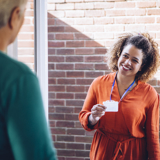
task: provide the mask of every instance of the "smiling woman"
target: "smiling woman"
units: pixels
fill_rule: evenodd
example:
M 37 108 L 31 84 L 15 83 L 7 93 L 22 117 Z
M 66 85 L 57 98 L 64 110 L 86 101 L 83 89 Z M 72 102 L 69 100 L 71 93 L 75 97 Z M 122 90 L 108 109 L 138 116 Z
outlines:
M 90 160 L 115 160 L 120 158 L 122 160 L 160 160 L 159 141 L 159 96 L 153 87 L 145 82 L 151 79 L 157 70 L 160 64 L 160 58 L 158 52 L 158 46 L 150 36 L 150 35 L 146 33 L 141 34 L 126 34 L 120 37 L 116 43 L 112 46 L 107 54 L 108 66 L 115 72 L 107 75 L 96 78 L 92 83 L 90 87 L 82 109 L 79 115 L 79 119 L 84 129 L 90 131 L 96 129 L 92 143 L 90 154 Z

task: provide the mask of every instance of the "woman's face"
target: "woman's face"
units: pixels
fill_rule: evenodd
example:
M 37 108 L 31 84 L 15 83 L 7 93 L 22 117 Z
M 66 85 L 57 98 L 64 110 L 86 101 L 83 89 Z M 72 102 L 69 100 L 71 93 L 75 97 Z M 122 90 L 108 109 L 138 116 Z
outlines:
M 143 55 L 142 50 L 140 49 L 138 49 L 133 45 L 130 44 L 126 46 L 125 47 L 122 52 L 118 60 L 118 72 L 123 75 L 125 76 L 129 76 L 130 78 L 133 77 L 133 79 L 134 79 L 137 73 L 137 72 L 141 70 Z

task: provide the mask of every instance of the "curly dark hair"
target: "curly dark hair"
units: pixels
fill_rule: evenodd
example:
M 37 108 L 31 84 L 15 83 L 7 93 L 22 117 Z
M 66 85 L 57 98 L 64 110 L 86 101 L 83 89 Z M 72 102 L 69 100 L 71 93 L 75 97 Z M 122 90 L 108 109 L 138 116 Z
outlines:
M 118 65 L 117 67 L 118 61 L 118 60 L 125 46 L 129 45 L 130 44 L 135 46 L 136 48 L 141 49 L 143 54 L 142 67 L 141 71 L 139 71 L 136 75 L 136 80 L 140 80 L 145 82 L 151 79 L 157 71 L 159 66 L 160 66 L 160 57 L 158 47 L 158 45 L 148 33 L 126 33 L 122 35 L 121 35 L 115 43 L 110 48 L 106 56 L 107 63 L 110 69 L 115 72 L 116 71 L 118 71 Z

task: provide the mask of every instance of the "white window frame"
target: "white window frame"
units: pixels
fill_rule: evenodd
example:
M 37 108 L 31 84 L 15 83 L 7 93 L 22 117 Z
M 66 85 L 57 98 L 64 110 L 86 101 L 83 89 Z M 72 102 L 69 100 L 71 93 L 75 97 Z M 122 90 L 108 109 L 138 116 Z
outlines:
M 35 67 L 35 73 L 37 74 L 39 81 L 42 95 L 45 112 L 46 118 L 48 122 L 48 31 L 47 8 L 47 0 L 34 0 L 34 45 L 35 55 L 34 59 L 35 59 L 34 65 Z M 15 59 L 18 59 L 18 52 L 17 37 L 16 40 L 12 44 L 8 46 L 7 51 L 7 55 Z
M 47 9 L 47 0 L 34 0 L 34 36 L 35 60 L 35 72 L 36 72 L 39 79 L 41 90 L 42 95 L 43 99 L 44 106 L 47 122 L 48 120 L 48 28 Z

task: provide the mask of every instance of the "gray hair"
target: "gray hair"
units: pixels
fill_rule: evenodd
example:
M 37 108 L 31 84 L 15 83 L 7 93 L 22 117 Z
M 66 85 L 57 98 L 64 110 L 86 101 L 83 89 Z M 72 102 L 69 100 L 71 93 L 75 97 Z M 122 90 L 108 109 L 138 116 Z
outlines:
M 12 12 L 15 7 L 20 7 L 21 10 L 20 15 L 22 12 L 25 8 L 25 6 L 27 2 L 27 0 L 0 0 L 0 28 L 4 27 L 8 22 Z

